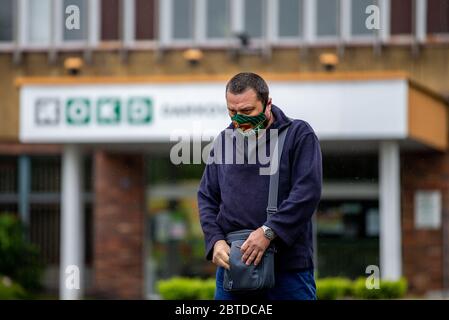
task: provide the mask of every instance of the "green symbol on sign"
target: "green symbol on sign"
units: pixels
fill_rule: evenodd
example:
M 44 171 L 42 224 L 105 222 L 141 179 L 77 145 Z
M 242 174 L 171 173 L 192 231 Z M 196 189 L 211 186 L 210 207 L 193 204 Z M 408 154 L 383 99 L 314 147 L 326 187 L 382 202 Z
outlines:
M 152 102 L 150 98 L 144 97 L 134 97 L 129 99 L 128 104 L 128 120 L 130 124 L 146 124 L 151 122 L 152 118 Z
M 90 119 L 90 101 L 86 98 L 71 98 L 67 100 L 66 109 L 66 120 L 68 124 L 75 125 L 84 125 L 89 123 Z
M 97 120 L 99 124 L 118 124 L 120 120 L 120 100 L 117 98 L 100 98 L 97 103 Z

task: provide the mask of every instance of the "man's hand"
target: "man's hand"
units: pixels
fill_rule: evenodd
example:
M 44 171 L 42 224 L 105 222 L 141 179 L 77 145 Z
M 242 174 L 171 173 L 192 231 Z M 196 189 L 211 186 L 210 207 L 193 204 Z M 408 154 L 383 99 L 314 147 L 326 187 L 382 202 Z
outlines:
M 230 269 L 229 262 L 230 247 L 229 246 L 225 240 L 218 240 L 214 245 L 212 262 L 217 265 L 229 270 Z
M 252 232 L 248 238 L 243 244 L 241 248 L 242 260 L 246 265 L 250 265 L 254 260 L 254 265 L 258 265 L 260 262 L 265 251 L 270 244 L 270 240 L 265 237 L 264 232 L 262 228 L 258 228 L 258 229 Z

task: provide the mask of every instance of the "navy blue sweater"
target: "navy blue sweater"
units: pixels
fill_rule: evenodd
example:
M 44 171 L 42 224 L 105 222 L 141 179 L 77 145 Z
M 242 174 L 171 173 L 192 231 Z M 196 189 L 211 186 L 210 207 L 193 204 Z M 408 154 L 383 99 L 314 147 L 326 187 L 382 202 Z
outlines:
M 213 251 L 213 247 L 216 241 L 224 239 L 227 233 L 241 229 L 256 229 L 265 224 L 274 230 L 277 235 L 275 241 L 278 251 L 275 264 L 276 270 L 299 270 L 313 267 L 313 242 L 311 218 L 320 200 L 322 184 L 322 162 L 320 146 L 318 139 L 310 125 L 302 120 L 291 120 L 283 113 L 281 109 L 273 105 L 272 110 L 275 120 L 268 129 L 266 137 L 267 145 L 267 155 L 269 155 L 269 130 L 276 129 L 280 132 L 289 126 L 280 162 L 280 175 L 278 199 L 278 212 L 267 218 L 266 212 L 270 175 L 259 175 L 259 167 L 266 167 L 257 159 L 256 164 L 225 164 L 213 163 L 207 164 L 201 180 L 198 192 L 198 203 L 201 226 L 205 235 L 206 253 L 206 259 L 211 260 Z M 224 130 L 220 133 L 219 138 L 224 136 Z M 228 128 L 234 130 L 232 123 Z M 215 153 L 212 147 L 211 156 Z

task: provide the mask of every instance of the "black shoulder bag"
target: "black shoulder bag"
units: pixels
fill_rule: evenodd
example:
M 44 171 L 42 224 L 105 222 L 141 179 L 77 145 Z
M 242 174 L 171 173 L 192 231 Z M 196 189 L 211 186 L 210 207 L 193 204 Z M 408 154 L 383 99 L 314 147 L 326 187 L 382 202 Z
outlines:
M 242 260 L 242 255 L 240 251 L 241 247 L 245 241 L 254 230 L 244 229 L 226 234 L 226 240 L 230 247 L 230 270 L 225 269 L 223 283 L 224 291 L 251 291 L 271 288 L 275 285 L 274 264 L 274 255 L 276 249 L 273 243 L 267 248 L 260 262 L 256 267 L 253 263 L 247 266 Z M 277 169 L 275 173 L 270 176 L 267 212 L 267 216 L 277 213 L 277 206 L 279 179 L 280 161 L 287 131 L 290 127 L 286 127 L 279 135 L 277 143 L 277 159 L 271 159 L 271 161 L 277 161 Z

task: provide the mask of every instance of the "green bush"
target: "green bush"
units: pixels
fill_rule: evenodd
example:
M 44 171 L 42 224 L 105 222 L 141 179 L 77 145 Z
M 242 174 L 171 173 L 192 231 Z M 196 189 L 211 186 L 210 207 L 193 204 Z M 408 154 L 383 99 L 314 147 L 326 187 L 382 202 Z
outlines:
M 14 282 L 9 278 L 5 276 L 0 276 L 0 300 L 2 300 L 26 299 L 27 295 L 24 289 L 18 284 Z
M 39 253 L 36 247 L 27 242 L 24 237 L 23 226 L 17 217 L 7 214 L 0 214 L 0 273 L 12 279 L 21 285 L 24 289 L 34 291 L 40 288 L 41 282 L 41 278 L 43 267 L 39 260 Z
M 215 280 L 213 279 L 202 280 L 197 278 L 191 278 L 176 277 L 166 280 L 160 280 L 157 285 L 159 293 L 163 299 L 168 300 L 209 300 L 213 299 L 215 290 Z
M 381 281 L 381 288 L 385 293 L 384 295 L 385 299 L 395 299 L 402 298 L 406 295 L 408 286 L 407 282 L 405 278 L 402 278 L 398 281 Z
M 317 292 L 317 298 L 320 300 L 333 300 L 349 296 L 352 294 L 352 282 L 345 278 L 336 277 L 334 278 L 325 278 L 316 280 Z
M 359 278 L 354 282 L 353 289 L 353 294 L 355 298 L 364 299 L 396 299 L 404 297 L 407 291 L 407 282 L 405 278 L 401 278 L 401 279 L 397 281 L 393 281 L 381 280 L 379 284 L 379 289 L 368 289 L 366 286 L 366 278 Z
M 407 281 L 403 278 L 398 281 L 389 281 L 381 280 L 379 289 L 371 289 L 366 288 L 366 278 L 360 278 L 354 281 L 341 277 L 336 277 L 332 278 L 324 278 L 316 280 L 317 292 L 317 298 L 320 300 L 332 300 L 352 297 L 362 299 L 397 299 L 405 296 L 407 289 Z M 158 282 L 158 290 L 162 298 L 166 300 L 209 300 L 213 299 L 215 290 L 215 279 L 202 280 L 198 278 L 175 277 L 167 280 L 162 280 Z
M 215 291 L 216 287 L 216 280 L 214 279 L 206 279 L 208 280 L 203 280 L 200 292 L 199 299 L 202 300 L 213 300 L 214 298 Z

